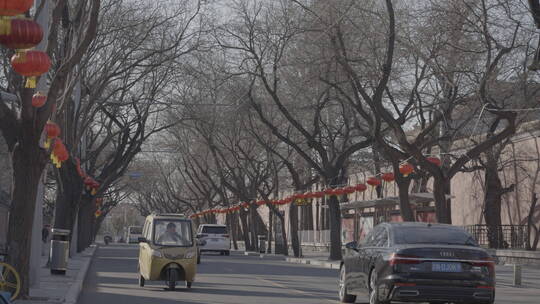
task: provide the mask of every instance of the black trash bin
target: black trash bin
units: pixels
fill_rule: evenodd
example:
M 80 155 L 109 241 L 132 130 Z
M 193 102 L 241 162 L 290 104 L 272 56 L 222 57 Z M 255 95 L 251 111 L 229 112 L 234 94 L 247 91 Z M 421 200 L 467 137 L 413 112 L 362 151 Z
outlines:
M 67 269 L 67 265 L 69 256 L 69 244 L 70 230 L 60 229 L 54 228 L 51 230 L 52 234 L 50 254 L 50 264 L 51 274 L 65 275 Z

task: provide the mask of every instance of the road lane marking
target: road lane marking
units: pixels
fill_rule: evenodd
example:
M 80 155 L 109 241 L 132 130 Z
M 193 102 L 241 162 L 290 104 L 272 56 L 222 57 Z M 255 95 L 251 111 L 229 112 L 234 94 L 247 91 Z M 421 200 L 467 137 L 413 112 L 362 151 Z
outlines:
M 255 278 L 263 282 L 268 283 L 276 287 L 282 288 L 293 292 L 301 295 L 319 299 L 320 297 L 309 293 L 304 291 L 303 291 L 293 288 L 287 286 L 270 280 L 262 278 L 258 276 L 255 276 Z M 330 303 L 340 303 L 339 301 L 326 298 L 323 299 L 327 300 Z

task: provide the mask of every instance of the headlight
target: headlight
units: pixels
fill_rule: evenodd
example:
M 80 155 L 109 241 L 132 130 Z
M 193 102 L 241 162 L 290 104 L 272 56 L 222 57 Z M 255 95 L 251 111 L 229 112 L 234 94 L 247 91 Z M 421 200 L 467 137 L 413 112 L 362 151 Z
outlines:
M 151 251 L 152 256 L 161 258 L 163 256 L 161 252 L 156 250 L 152 250 L 152 253 Z
M 185 255 L 185 259 L 190 259 L 194 257 L 196 253 L 193 251 L 189 251 L 191 252 L 187 252 Z

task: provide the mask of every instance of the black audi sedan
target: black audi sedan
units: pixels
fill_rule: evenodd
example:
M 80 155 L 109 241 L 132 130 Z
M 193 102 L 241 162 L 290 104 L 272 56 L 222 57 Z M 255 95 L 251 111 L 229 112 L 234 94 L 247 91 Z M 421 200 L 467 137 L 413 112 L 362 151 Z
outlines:
M 339 298 L 342 303 L 354 303 L 357 296 L 369 301 L 370 304 L 387 304 L 393 302 L 426 302 L 432 304 L 455 303 L 478 304 L 493 303 L 495 298 L 495 264 L 493 259 L 484 249 L 480 248 L 472 236 L 462 228 L 450 225 L 423 223 L 384 223 L 376 226 L 360 244 L 353 242 L 346 244 L 346 252 L 341 264 L 339 280 Z

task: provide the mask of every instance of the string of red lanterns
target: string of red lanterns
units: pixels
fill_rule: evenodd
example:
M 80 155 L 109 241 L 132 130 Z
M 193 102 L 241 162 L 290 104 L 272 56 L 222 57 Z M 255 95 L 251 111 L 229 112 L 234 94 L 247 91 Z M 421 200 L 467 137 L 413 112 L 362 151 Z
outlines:
M 261 200 L 253 202 L 253 205 L 258 207 L 264 205 L 286 205 L 293 202 L 299 205 L 309 204 L 311 199 L 320 198 L 327 196 L 338 196 L 351 194 L 357 192 L 363 192 L 367 190 L 366 184 L 361 183 L 354 186 L 350 186 L 338 188 L 329 188 L 319 191 L 294 194 L 283 199 L 267 201 Z M 242 209 L 248 209 L 252 204 L 244 202 L 229 208 L 215 209 L 210 209 L 191 215 L 191 218 L 197 218 L 209 214 L 222 214 L 233 213 L 241 210 Z M 369 185 L 375 187 L 380 186 L 382 183 L 381 179 L 388 183 L 395 181 L 395 173 L 383 173 L 380 180 L 378 177 L 371 177 L 365 182 Z M 405 177 L 414 172 L 414 168 L 410 163 L 405 163 L 399 167 L 400 173 Z M 428 157 L 427 160 L 439 166 L 441 165 L 440 159 L 433 157 Z

